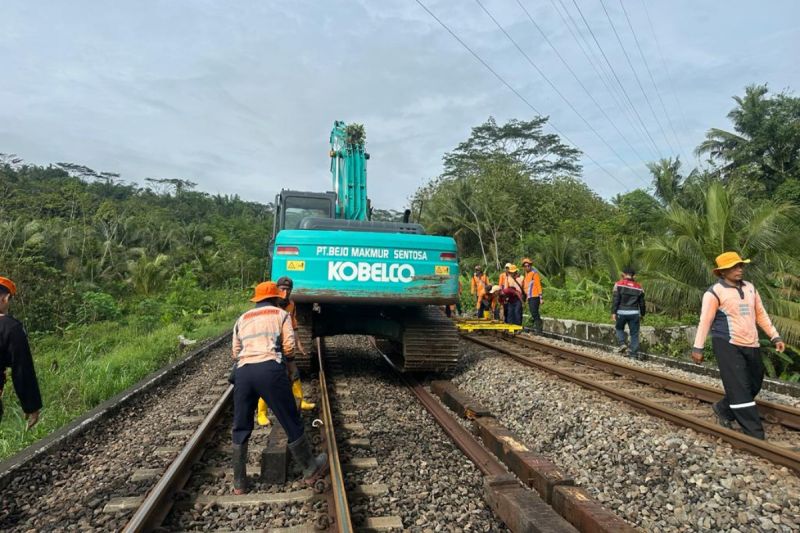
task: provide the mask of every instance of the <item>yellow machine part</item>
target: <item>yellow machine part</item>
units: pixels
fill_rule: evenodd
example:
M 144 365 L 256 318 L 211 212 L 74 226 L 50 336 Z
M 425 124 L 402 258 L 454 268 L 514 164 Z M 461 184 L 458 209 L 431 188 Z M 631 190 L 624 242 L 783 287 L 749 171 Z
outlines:
M 514 324 L 508 324 L 500 321 L 474 318 L 472 319 L 458 319 L 455 321 L 458 331 L 469 332 L 489 330 L 498 331 L 505 331 L 511 333 L 522 331 L 522 326 Z

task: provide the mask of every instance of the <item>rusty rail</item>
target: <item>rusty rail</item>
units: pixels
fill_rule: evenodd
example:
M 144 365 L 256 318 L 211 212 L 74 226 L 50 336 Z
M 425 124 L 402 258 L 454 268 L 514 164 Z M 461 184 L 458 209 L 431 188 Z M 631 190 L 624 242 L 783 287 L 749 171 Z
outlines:
M 350 508 L 347 496 L 343 471 L 340 462 L 329 395 L 327 387 L 327 381 L 324 370 L 324 355 L 323 344 L 320 337 L 315 339 L 319 366 L 320 410 L 323 433 L 326 445 L 330 469 L 331 489 L 328 493 L 328 512 L 333 518 L 331 526 L 335 524 L 337 532 L 344 533 L 350 533 L 354 530 L 350 514 Z
M 123 530 L 127 533 L 148 532 L 158 528 L 173 506 L 175 496 L 183 487 L 189 478 L 192 466 L 202 455 L 205 445 L 215 432 L 215 428 L 233 397 L 233 386 L 229 385 L 176 458 L 146 497 Z
M 687 397 L 714 404 L 724 396 L 724 392 L 718 388 L 644 369 L 636 366 L 619 363 L 524 336 L 516 337 L 504 337 L 504 340 L 527 345 L 535 349 L 599 370 L 634 379 L 639 382 L 673 392 L 679 393 Z M 793 429 L 800 429 L 800 409 L 777 403 L 756 399 L 760 414 L 770 423 L 777 423 Z
M 738 448 L 743 449 L 776 463 L 800 472 L 800 454 L 772 444 L 685 414 L 679 411 L 602 384 L 559 367 L 517 353 L 479 337 L 467 336 L 468 340 L 508 355 L 517 361 L 528 366 L 539 368 L 587 388 L 601 392 L 610 397 L 622 401 L 651 414 L 663 418 L 672 422 L 722 439 Z M 594 368 L 602 369 L 607 365 L 616 375 L 630 375 L 625 372 L 633 367 L 621 365 L 544 343 L 540 343 L 525 338 L 527 345 L 573 360 L 584 357 L 597 364 Z M 654 374 L 665 381 L 672 379 L 659 374 Z

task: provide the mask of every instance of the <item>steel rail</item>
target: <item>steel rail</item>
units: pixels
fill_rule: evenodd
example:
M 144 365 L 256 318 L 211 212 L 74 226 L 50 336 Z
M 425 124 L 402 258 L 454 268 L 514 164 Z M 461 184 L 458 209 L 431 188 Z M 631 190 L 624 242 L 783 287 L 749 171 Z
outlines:
M 506 341 L 525 344 L 531 347 L 592 368 L 632 378 L 639 382 L 663 389 L 681 394 L 689 398 L 711 403 L 715 403 L 724 397 L 724 391 L 718 388 L 626 364 L 612 361 L 524 336 L 502 337 Z M 800 429 L 800 409 L 790 406 L 764 400 L 756 399 L 760 414 L 767 422 L 780 424 L 793 429 Z
M 484 448 L 468 430 L 454 419 L 445 407 L 441 404 L 421 385 L 406 374 L 399 374 L 401 379 L 438 423 L 449 437 L 453 440 L 466 456 L 486 475 L 506 475 L 508 471 L 497 458 Z
M 174 461 L 169 466 L 166 471 L 156 484 L 149 492 L 123 530 L 128 533 L 148 532 L 158 528 L 168 514 L 174 503 L 175 496 L 183 487 L 190 477 L 192 465 L 197 462 L 205 449 L 205 445 L 215 432 L 215 428 L 221 419 L 233 396 L 233 385 L 229 385 L 193 434 Z
M 350 514 L 350 507 L 348 501 L 343 472 L 340 463 L 332 413 L 324 368 L 324 360 L 323 345 L 319 336 L 315 341 L 317 345 L 317 354 L 319 366 L 320 412 L 330 468 L 331 488 L 329 500 L 333 500 L 335 512 L 335 523 L 340 533 L 348 533 L 354 531 Z
M 720 426 L 685 414 L 679 411 L 599 383 L 590 378 L 585 378 L 568 370 L 522 355 L 483 339 L 467 335 L 468 340 L 499 352 L 505 353 L 517 361 L 528 366 L 539 368 L 585 387 L 602 393 L 614 399 L 622 401 L 646 412 L 672 422 L 722 439 L 738 448 L 743 449 L 800 473 L 800 454 L 792 451 Z

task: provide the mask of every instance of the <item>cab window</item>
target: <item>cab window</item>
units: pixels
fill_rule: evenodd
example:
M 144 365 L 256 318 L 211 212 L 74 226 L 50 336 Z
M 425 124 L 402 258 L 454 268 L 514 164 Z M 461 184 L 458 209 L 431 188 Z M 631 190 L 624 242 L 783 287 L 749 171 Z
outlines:
M 297 229 L 303 218 L 311 217 L 332 218 L 331 211 L 332 205 L 330 199 L 326 198 L 298 197 L 287 197 L 285 202 L 284 219 L 284 229 Z

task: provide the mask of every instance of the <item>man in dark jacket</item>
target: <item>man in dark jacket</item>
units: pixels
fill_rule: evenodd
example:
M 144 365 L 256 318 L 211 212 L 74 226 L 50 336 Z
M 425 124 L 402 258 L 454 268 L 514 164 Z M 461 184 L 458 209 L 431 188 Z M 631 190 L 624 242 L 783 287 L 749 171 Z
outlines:
M 630 337 L 629 358 L 644 360 L 638 353 L 640 321 L 645 315 L 645 301 L 644 292 L 640 284 L 634 281 L 635 272 L 632 268 L 628 267 L 623 270 L 623 278 L 615 283 L 612 294 L 612 319 L 615 323 L 616 335 L 619 346 L 618 351 L 623 354 L 628 348 L 626 344 L 625 325 L 629 327 Z
M 26 332 L 20 322 L 7 314 L 10 306 L 10 301 L 17 292 L 15 284 L 8 278 L 0 277 L 0 417 L 2 417 L 2 399 L 6 376 L 6 368 L 11 368 L 13 386 L 27 420 L 27 429 L 31 428 L 38 422 L 42 401 Z

